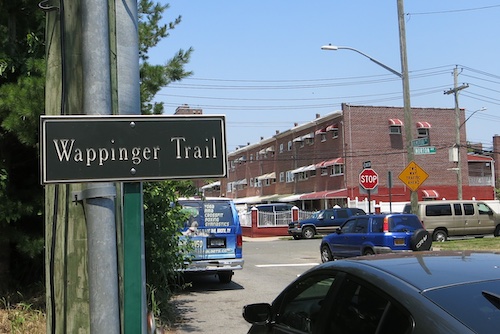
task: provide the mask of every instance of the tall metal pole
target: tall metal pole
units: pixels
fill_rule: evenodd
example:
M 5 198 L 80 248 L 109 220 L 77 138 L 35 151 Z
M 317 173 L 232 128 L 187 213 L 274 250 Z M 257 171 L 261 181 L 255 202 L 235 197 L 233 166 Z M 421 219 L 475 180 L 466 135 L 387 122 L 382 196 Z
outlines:
M 84 203 L 87 224 L 88 240 L 89 305 L 90 309 L 90 333 L 97 333 L 120 334 L 119 300 L 115 208 L 115 202 L 116 190 L 113 183 L 88 183 L 83 193 Z M 82 1 L 82 37 L 83 97 L 83 110 L 85 115 L 108 115 L 112 114 L 111 97 L 110 52 L 108 6 L 107 1 L 93 0 Z
M 408 69 L 406 46 L 406 34 L 404 16 L 404 0 L 397 0 L 399 31 L 400 47 L 401 67 L 404 107 L 404 119 L 407 155 L 407 162 L 409 163 L 414 160 L 414 154 L 412 145 L 413 135 L 413 127 L 410 98 L 410 91 Z M 418 195 L 416 191 L 411 190 L 410 194 L 411 204 L 411 212 L 416 214 L 418 205 Z

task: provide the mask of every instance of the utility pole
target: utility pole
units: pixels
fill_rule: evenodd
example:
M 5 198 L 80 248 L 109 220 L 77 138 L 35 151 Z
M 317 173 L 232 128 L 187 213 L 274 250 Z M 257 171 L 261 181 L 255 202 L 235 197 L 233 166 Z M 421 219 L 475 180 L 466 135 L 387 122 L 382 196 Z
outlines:
M 407 162 L 409 163 L 414 160 L 414 153 L 412 144 L 413 138 L 412 115 L 411 111 L 410 94 L 409 79 L 406 46 L 406 34 L 404 16 L 404 5 L 403 0 L 397 0 L 399 30 L 400 46 L 401 68 L 403 90 L 404 110 L 404 119 L 407 155 Z M 410 194 L 411 204 L 411 213 L 417 213 L 418 201 L 418 192 L 411 190 Z
M 454 78 L 454 88 L 444 92 L 447 95 L 454 94 L 455 109 L 456 135 L 456 140 L 455 144 L 457 163 L 457 199 L 462 200 L 463 198 L 463 187 L 461 155 L 460 152 L 462 147 L 461 142 L 460 130 L 461 130 L 460 112 L 458 96 L 458 92 L 469 87 L 469 84 L 464 84 L 458 87 L 458 69 L 456 65 L 453 72 Z

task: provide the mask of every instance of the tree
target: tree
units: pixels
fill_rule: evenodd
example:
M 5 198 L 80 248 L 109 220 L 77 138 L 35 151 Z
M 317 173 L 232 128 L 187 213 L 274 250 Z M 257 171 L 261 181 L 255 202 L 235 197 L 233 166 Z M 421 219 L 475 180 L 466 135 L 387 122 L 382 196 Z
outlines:
M 0 228 L 3 232 L 0 236 L 0 246 L 2 250 L 0 258 L 0 290 L 6 289 L 8 282 L 14 282 L 20 286 L 30 283 L 32 277 L 40 277 L 43 272 L 43 221 L 42 217 L 43 207 L 43 191 L 38 179 L 38 153 L 37 149 L 38 137 L 38 119 L 43 110 L 45 64 L 44 53 L 44 14 L 32 1 L 24 0 L 0 1 L 0 213 Z
M 168 4 L 164 5 L 148 0 L 140 0 L 139 7 L 139 54 L 141 63 L 140 70 L 141 85 L 140 89 L 141 93 L 142 114 L 162 114 L 164 110 L 162 102 L 157 102 L 153 101 L 154 97 L 160 89 L 175 81 L 178 81 L 192 74 L 192 72 L 185 71 L 184 67 L 189 61 L 192 50 L 190 47 L 187 51 L 180 50 L 163 65 L 154 65 L 149 63 L 148 52 L 150 48 L 154 47 L 164 38 L 169 37 L 169 31 L 174 29 L 181 21 L 181 16 L 178 16 L 174 21 L 167 24 L 161 25 L 162 13 L 169 8 Z

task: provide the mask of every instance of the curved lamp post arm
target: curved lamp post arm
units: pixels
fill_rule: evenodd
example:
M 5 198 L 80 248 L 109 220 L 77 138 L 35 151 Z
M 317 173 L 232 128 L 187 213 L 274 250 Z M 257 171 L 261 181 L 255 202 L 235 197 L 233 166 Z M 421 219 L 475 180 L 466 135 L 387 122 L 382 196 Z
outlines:
M 368 55 L 357 49 L 351 47 L 343 46 L 326 45 L 321 47 L 322 50 L 337 50 L 341 49 L 350 50 L 358 53 L 367 58 L 373 62 L 387 70 L 401 78 L 403 78 L 403 75 L 399 72 L 384 64 L 372 57 Z

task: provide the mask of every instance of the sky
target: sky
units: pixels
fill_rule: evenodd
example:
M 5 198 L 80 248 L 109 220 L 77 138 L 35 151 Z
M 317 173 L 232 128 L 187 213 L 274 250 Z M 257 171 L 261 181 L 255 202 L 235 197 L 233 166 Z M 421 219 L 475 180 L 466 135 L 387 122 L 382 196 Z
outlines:
M 163 23 L 171 22 L 180 14 L 182 22 L 149 53 L 151 63 L 164 64 L 180 49 L 194 48 L 186 70 L 194 72 L 192 76 L 167 86 L 157 94 L 156 101 L 165 102 L 165 114 L 173 114 L 178 106 L 185 104 L 203 110 L 203 114 L 222 114 L 226 116 L 227 150 L 231 152 L 248 143 L 252 144 L 293 127 L 294 123 L 303 124 L 315 119 L 317 114 L 324 116 L 340 110 L 342 104 L 402 107 L 402 79 L 360 54 L 350 50 L 324 51 L 321 46 L 329 44 L 354 48 L 401 73 L 400 42 L 396 0 L 157 0 L 162 4 L 169 4 L 169 8 L 163 13 Z M 455 108 L 454 95 L 444 94 L 454 86 L 453 70 L 458 68 L 458 86 L 469 85 L 459 93 L 459 107 L 465 109 L 467 142 L 482 143 L 484 149 L 491 149 L 493 136 L 500 133 L 500 1 L 486 0 L 405 0 L 404 5 L 407 55 L 412 107 Z

